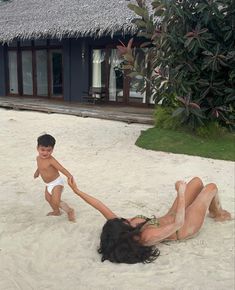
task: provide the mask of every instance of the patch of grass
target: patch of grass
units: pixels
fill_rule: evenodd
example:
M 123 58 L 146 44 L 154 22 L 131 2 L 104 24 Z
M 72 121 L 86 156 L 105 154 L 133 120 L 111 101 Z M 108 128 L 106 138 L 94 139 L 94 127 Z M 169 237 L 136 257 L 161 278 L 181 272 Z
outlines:
M 219 136 L 215 139 L 204 139 L 198 136 L 193 135 L 189 133 L 181 131 L 175 131 L 157 128 L 155 127 L 142 132 L 140 136 L 136 141 L 136 145 L 142 148 L 160 151 L 197 156 L 215 159 L 235 161 L 235 134 L 229 133 L 221 137 Z

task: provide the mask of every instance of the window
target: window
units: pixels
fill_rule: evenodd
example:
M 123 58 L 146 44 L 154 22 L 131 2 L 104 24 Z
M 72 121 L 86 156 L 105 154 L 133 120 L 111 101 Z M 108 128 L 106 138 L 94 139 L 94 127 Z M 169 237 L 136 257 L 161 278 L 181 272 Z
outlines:
M 63 64 L 62 66 L 63 58 L 62 49 L 58 47 L 46 45 L 41 45 L 44 43 L 48 44 L 48 41 L 44 40 L 40 40 L 40 46 L 35 46 L 35 41 L 23 41 L 16 43 L 16 46 L 8 45 L 8 66 L 9 94 L 33 96 L 40 96 L 57 98 L 61 98 L 63 93 Z

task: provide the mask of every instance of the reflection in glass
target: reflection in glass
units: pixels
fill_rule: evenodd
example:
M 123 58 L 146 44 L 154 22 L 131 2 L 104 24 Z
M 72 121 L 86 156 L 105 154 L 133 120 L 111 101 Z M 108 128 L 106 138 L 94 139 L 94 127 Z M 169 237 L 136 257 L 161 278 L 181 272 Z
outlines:
M 129 102 L 141 103 L 145 103 L 146 101 L 146 92 L 142 93 L 139 91 L 139 87 L 144 86 L 144 81 L 142 77 L 132 77 L 130 81 Z M 145 50 L 140 48 L 135 48 L 135 56 L 137 60 L 138 58 L 138 63 L 141 64 L 141 65 L 143 69 L 146 68 L 146 64 L 145 60 L 146 56 L 145 54 Z M 141 86 L 140 84 L 141 82 Z
M 130 90 L 129 94 L 130 102 L 146 103 L 145 102 L 146 92 L 142 93 L 138 91 L 138 83 L 136 82 L 140 81 L 135 79 L 135 78 L 132 78 L 130 82 Z
M 22 69 L 23 87 L 23 94 L 26 95 L 33 95 L 33 88 L 32 69 L 32 52 L 30 51 L 22 51 Z
M 96 87 L 98 88 L 105 87 L 105 50 L 103 49 L 93 49 L 92 56 L 92 87 Z
M 47 64 L 47 51 L 45 50 L 37 50 L 36 53 L 36 61 L 37 85 L 37 95 L 42 96 L 48 96 L 48 83 Z
M 8 54 L 8 59 L 9 77 L 9 93 L 12 94 L 18 94 L 18 85 L 17 68 L 17 52 L 15 51 L 9 51 Z
M 62 86 L 63 88 L 62 80 L 62 54 L 61 50 L 52 50 L 50 54 L 50 64 L 52 77 L 51 88 L 52 96 L 55 96 L 62 95 Z

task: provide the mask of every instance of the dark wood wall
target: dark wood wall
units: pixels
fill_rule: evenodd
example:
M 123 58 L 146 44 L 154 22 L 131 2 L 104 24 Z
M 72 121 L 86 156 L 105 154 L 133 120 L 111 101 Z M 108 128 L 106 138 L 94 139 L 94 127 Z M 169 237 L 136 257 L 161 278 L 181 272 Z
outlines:
M 58 46 L 62 48 L 63 54 L 63 97 L 64 101 L 81 101 L 83 94 L 89 91 L 89 87 L 91 84 L 91 51 L 93 47 L 98 48 L 96 47 L 104 48 L 111 45 L 115 47 L 119 42 L 121 40 L 127 43 L 128 36 L 125 41 L 122 36 L 115 36 L 114 38 L 108 37 L 104 37 L 97 39 L 90 37 L 85 38 L 69 39 L 63 39 Z M 7 93 L 6 71 L 7 51 L 7 47 L 0 44 L 0 95 L 6 95 Z

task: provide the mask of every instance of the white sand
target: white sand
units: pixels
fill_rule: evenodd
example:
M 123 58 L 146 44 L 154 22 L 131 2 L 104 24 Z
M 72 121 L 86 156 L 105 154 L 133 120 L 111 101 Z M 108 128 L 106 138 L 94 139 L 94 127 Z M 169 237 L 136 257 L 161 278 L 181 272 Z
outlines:
M 223 206 L 234 214 L 234 184 L 235 164 L 232 162 L 143 150 L 133 145 L 142 130 L 146 130 L 148 126 L 136 124 L 128 125 L 124 123 L 72 116 L 0 109 L 0 252 L 0 290 L 20 289 L 51 290 L 83 289 L 122 290 L 183 289 L 187 290 L 206 289 L 234 289 L 234 222 L 216 223 L 208 217 L 199 235 L 193 239 L 182 242 L 174 242 L 160 245 L 161 255 L 153 264 L 119 265 L 108 262 L 101 263 L 97 250 L 101 228 L 105 220 L 100 214 L 74 195 L 67 184 L 62 198 L 75 208 L 77 216 L 77 224 L 69 223 L 65 214 L 59 217 L 45 217 L 50 208 L 44 198 L 44 184 L 40 179 L 34 180 L 33 175 L 36 168 L 36 137 L 45 132 L 54 135 L 57 140 L 54 155 L 75 177 L 81 189 L 101 199 L 120 216 L 129 217 L 137 214 L 158 215 L 165 213 L 175 196 L 174 183 L 178 178 L 188 180 L 194 176 L 200 176 L 205 183 L 217 182 Z

